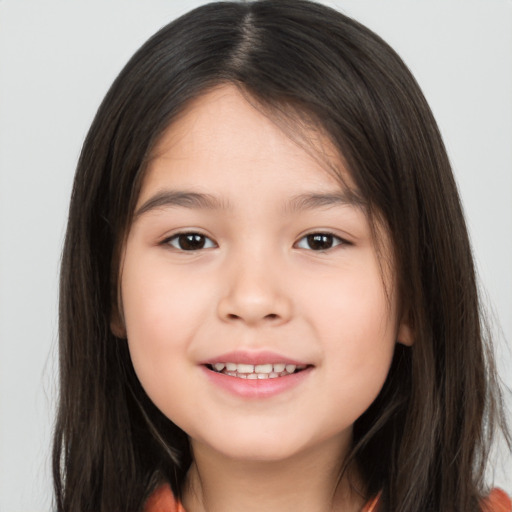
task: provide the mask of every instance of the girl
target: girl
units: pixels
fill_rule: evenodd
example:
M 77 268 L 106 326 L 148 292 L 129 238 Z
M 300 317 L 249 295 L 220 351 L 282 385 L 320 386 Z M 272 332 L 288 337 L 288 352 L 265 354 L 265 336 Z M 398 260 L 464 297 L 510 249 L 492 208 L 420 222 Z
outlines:
M 264 0 L 244 3 L 220 2 L 200 7 L 162 29 L 137 52 L 113 84 L 99 110 L 85 142 L 76 174 L 62 264 L 60 316 L 61 392 L 53 455 L 56 502 L 58 511 L 228 511 L 237 510 L 344 511 L 509 511 L 512 505 L 502 491 L 485 489 L 484 472 L 495 429 L 506 432 L 493 363 L 482 328 L 471 251 L 454 180 L 435 121 L 414 79 L 394 51 L 372 32 L 332 9 L 302 0 Z

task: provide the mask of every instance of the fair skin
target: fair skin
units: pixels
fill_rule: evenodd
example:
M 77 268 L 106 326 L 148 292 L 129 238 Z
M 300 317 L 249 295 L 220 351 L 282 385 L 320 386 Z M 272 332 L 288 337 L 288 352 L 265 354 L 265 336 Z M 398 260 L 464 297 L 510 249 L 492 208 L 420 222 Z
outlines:
M 339 181 L 326 170 L 326 158 L 339 169 L 350 186 L 350 178 L 329 142 L 316 132 L 309 135 L 322 145 L 322 159 L 294 141 L 231 86 L 222 86 L 200 97 L 168 128 L 154 151 L 137 204 L 135 217 L 128 235 L 121 270 L 121 295 L 123 324 L 114 321 L 112 329 L 125 332 L 137 377 L 156 406 L 189 435 L 194 457 L 183 500 L 187 512 L 274 511 L 359 511 L 364 502 L 344 478 L 338 485 L 340 462 L 349 449 L 354 421 L 369 407 L 385 382 L 396 342 L 412 343 L 407 325 L 398 321 L 393 272 L 377 256 L 368 220 L 362 207 L 347 200 Z M 383 234 L 383 257 L 390 254 Z

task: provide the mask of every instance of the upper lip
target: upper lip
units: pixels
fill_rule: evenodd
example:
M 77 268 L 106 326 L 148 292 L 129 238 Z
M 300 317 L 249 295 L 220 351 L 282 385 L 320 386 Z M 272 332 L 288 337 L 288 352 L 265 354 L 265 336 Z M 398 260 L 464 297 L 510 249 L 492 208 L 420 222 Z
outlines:
M 242 351 L 238 350 L 220 355 L 203 361 L 199 364 L 208 365 L 212 365 L 218 363 L 224 363 L 228 362 L 232 363 L 257 365 L 268 364 L 281 363 L 297 365 L 308 365 L 308 363 L 287 357 L 275 352 L 269 351 Z

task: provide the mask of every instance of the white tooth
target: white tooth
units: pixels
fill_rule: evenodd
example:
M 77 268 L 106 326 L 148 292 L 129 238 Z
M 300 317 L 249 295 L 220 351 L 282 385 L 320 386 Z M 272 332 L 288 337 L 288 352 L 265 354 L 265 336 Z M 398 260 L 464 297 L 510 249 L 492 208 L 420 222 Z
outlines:
M 238 375 L 234 372 L 225 372 L 224 374 L 230 376 L 235 377 Z
M 286 371 L 289 373 L 293 373 L 296 369 L 296 365 L 290 364 L 288 365 L 286 365 Z
M 269 378 L 269 374 L 267 373 L 259 373 L 257 374 L 256 374 L 258 379 L 267 379 Z
M 231 372 L 236 371 L 237 369 L 237 365 L 234 363 L 226 363 L 226 369 Z
M 278 373 L 274 372 L 272 372 L 269 374 L 269 378 L 275 378 L 279 377 Z
M 225 368 L 225 364 L 223 363 L 215 363 L 213 366 L 215 370 L 219 372 L 223 370 Z
M 247 374 L 237 374 L 237 376 L 238 378 L 247 379 Z
M 258 373 L 263 373 L 267 374 L 271 372 L 272 372 L 272 364 L 263 364 L 259 365 L 256 365 L 255 368 L 255 372 Z
M 273 371 L 276 373 L 280 373 L 285 370 L 285 364 L 280 363 L 278 364 L 274 364 L 273 367 Z
M 239 374 L 240 373 L 244 373 L 249 374 L 254 372 L 254 365 L 246 364 L 237 364 L 236 368 Z
M 251 373 L 247 375 L 247 379 L 258 379 L 258 375 L 254 373 Z

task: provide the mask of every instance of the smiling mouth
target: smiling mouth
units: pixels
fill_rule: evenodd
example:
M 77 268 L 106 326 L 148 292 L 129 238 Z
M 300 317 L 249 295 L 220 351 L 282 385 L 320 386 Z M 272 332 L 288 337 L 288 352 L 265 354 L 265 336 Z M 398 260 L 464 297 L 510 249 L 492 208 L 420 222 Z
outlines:
M 253 365 L 251 364 L 240 364 L 228 362 L 224 363 L 206 364 L 207 368 L 217 373 L 221 373 L 228 376 L 243 379 L 255 380 L 258 379 L 273 379 L 288 376 L 305 370 L 310 365 L 300 365 L 281 363 Z

